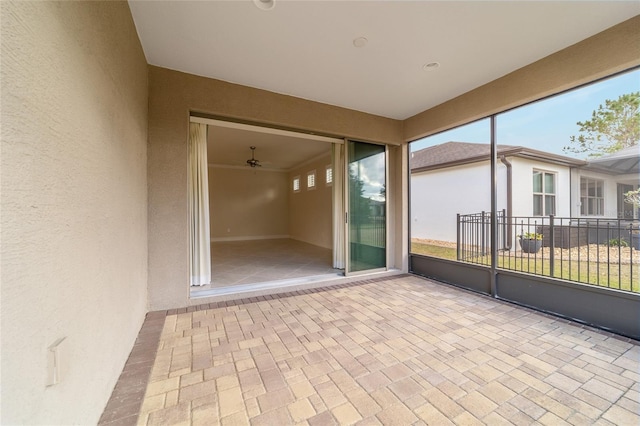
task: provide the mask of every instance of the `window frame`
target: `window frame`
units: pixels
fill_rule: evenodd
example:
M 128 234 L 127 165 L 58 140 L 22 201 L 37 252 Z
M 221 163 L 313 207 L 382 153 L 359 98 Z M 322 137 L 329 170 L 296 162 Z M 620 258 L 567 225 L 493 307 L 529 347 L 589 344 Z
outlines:
M 299 175 L 295 176 L 294 176 L 292 180 L 292 190 L 294 193 L 298 193 L 301 192 L 301 176 Z
M 328 186 L 332 186 L 333 184 L 333 168 L 331 164 L 330 164 L 325 167 L 325 185 Z
M 542 178 L 541 187 L 541 192 L 536 192 L 536 191 L 532 180 L 532 193 L 533 199 L 532 212 L 532 216 L 541 217 L 552 215 L 556 215 L 557 207 L 557 179 L 558 173 L 553 171 L 538 169 L 534 168 L 532 172 L 532 179 L 535 179 L 535 174 L 541 174 Z M 553 177 L 553 192 L 547 194 L 545 178 L 548 174 Z M 549 213 L 547 211 L 547 197 L 553 197 L 553 211 Z M 536 197 L 541 197 L 541 213 L 536 212 Z
M 306 177 L 307 175 L 306 184 L 306 188 L 308 191 L 311 190 L 315 190 L 317 186 L 316 177 L 316 171 L 315 169 L 308 172 L 307 171 Z
M 593 217 L 594 216 L 601 217 L 605 216 L 604 209 L 605 204 L 604 187 L 604 181 L 605 180 L 587 176 L 580 176 L 580 215 Z M 593 213 L 589 211 L 591 206 L 588 200 L 598 200 L 596 210 L 600 210 L 600 213 Z M 596 183 L 595 189 L 596 195 L 591 197 L 589 194 L 589 183 Z M 586 180 L 586 195 L 583 195 L 583 184 Z M 599 187 L 602 197 L 597 196 Z

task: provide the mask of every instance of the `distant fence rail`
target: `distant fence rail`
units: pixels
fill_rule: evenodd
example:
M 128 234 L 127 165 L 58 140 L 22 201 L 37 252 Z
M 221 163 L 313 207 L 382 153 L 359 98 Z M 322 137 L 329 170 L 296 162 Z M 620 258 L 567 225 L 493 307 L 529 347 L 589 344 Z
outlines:
M 495 222 L 497 229 L 496 248 L 498 253 L 497 266 L 503 269 L 512 270 L 640 293 L 640 234 L 639 223 L 623 219 L 603 218 L 592 219 L 548 216 L 542 217 L 520 217 L 508 216 L 502 211 L 497 214 Z M 457 215 L 457 231 L 456 254 L 458 260 L 483 265 L 491 265 L 491 214 L 487 212 Z

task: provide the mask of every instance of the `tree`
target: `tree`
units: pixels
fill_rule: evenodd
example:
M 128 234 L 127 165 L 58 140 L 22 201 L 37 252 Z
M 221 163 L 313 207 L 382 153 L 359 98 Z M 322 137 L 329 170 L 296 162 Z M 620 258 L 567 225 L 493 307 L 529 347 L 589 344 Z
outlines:
M 631 146 L 637 145 L 640 138 L 640 92 L 633 92 L 628 94 L 621 95 L 617 100 L 606 100 L 604 105 L 599 105 L 598 109 L 593 112 L 590 120 L 576 123 L 580 127 L 578 136 L 570 136 L 571 145 L 563 147 L 563 152 L 588 153 L 588 157 L 597 157 L 615 152 Z
M 359 177 L 357 173 L 357 168 L 349 166 L 349 183 L 350 187 L 349 191 L 350 213 L 351 221 L 355 224 L 361 224 L 366 223 L 369 217 L 370 207 L 369 209 L 370 199 L 364 196 L 364 182 Z
M 640 187 L 639 189 L 630 191 L 624 193 L 624 202 L 630 204 L 631 204 L 637 207 L 640 207 Z

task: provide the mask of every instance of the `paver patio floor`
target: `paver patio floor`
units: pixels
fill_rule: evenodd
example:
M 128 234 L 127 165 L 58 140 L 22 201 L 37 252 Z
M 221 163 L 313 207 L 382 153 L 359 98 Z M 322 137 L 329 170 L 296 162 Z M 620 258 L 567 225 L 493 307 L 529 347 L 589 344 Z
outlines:
M 159 341 L 155 358 L 146 362 L 135 348 L 101 420 L 102 424 L 287 425 L 291 424 L 318 425 L 350 424 L 377 425 L 514 424 L 633 425 L 640 424 L 640 348 L 638 342 L 422 278 L 404 275 L 394 278 L 371 280 L 327 289 L 200 306 L 195 309 L 150 313 L 147 324 L 155 324 Z M 127 391 L 127 375 L 135 375 L 137 364 L 151 369 L 136 403 L 117 391 Z M 152 337 L 139 339 L 149 347 Z

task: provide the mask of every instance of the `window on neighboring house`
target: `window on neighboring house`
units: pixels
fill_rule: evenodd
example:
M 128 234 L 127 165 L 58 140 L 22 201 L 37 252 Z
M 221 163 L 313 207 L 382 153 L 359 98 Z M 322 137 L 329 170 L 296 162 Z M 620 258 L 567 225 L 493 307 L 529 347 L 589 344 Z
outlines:
M 538 216 L 542 216 L 555 215 L 556 206 L 555 173 L 533 170 L 533 215 Z
M 331 165 L 327 165 L 326 167 L 325 174 L 325 182 L 328 186 L 332 185 L 333 179 L 332 167 Z
M 292 187 L 294 192 L 299 192 L 300 190 L 300 176 L 296 176 L 293 180 L 293 187 Z
M 315 170 L 308 172 L 307 177 L 307 188 L 308 190 L 315 189 Z
M 581 177 L 580 182 L 581 215 L 592 216 L 604 216 L 604 181 L 590 178 Z

